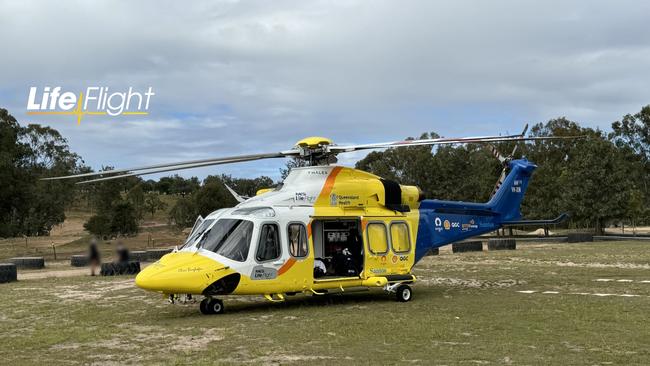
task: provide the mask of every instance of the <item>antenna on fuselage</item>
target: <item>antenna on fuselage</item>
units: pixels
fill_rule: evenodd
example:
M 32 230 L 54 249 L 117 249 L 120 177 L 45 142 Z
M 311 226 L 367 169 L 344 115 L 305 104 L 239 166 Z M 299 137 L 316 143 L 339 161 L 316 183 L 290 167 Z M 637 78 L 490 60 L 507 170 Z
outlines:
M 245 202 L 246 200 L 250 198 L 250 197 L 240 195 L 236 192 L 229 186 L 225 183 L 223 184 L 232 195 L 239 203 Z

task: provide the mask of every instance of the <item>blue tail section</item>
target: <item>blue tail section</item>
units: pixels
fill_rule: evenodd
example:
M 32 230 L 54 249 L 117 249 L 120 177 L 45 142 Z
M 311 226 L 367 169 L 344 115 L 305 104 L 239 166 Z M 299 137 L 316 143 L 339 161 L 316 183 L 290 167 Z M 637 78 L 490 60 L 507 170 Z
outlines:
M 521 219 L 520 206 L 532 174 L 536 165 L 524 159 L 510 161 L 509 166 L 510 171 L 494 196 L 486 203 L 473 203 L 454 201 L 430 200 L 422 200 L 419 209 L 420 216 L 416 246 L 416 262 L 421 258 L 431 249 L 464 239 L 493 231 L 501 227 L 503 222 Z

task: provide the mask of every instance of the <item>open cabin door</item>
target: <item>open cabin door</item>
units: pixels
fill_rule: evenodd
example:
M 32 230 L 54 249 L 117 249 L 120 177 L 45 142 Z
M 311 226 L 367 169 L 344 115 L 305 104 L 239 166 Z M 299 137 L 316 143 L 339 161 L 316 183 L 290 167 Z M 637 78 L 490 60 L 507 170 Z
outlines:
M 314 281 L 336 278 L 359 278 L 363 270 L 363 242 L 361 234 L 361 220 L 357 218 L 319 218 L 312 221 L 312 233 L 314 248 Z M 321 272 L 319 268 L 323 269 Z

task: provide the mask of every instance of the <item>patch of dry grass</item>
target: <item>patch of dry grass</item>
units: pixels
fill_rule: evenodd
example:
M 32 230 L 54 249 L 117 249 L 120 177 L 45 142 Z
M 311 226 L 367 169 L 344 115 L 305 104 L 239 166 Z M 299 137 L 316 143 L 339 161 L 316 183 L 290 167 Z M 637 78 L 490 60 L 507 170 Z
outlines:
M 0 358 L 6 364 L 42 364 L 43 360 L 56 364 L 316 364 L 585 364 L 650 364 L 650 334 L 647 330 L 647 316 L 650 312 L 650 282 L 650 272 L 642 265 L 650 263 L 650 254 L 646 244 L 630 242 L 617 243 L 521 245 L 517 251 L 449 254 L 426 258 L 415 268 L 420 280 L 414 287 L 414 300 L 408 303 L 400 303 L 378 291 L 326 296 L 294 296 L 284 303 L 270 303 L 259 297 L 225 297 L 226 315 L 201 316 L 195 303 L 170 305 L 159 295 L 134 288 L 132 277 L 99 278 L 81 277 L 35 279 L 0 285 L 3 297 L 0 301 Z M 636 297 L 599 296 L 595 294 L 632 295 Z M 616 266 L 590 266 L 594 263 Z

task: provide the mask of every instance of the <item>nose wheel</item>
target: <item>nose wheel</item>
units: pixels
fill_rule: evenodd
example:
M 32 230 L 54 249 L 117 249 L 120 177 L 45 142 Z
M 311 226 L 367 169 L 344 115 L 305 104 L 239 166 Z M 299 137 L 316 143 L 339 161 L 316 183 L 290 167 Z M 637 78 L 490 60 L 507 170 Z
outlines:
M 224 312 L 224 306 L 222 301 L 218 299 L 214 298 L 206 297 L 201 301 L 200 306 L 200 310 L 202 314 L 207 315 L 220 314 Z

